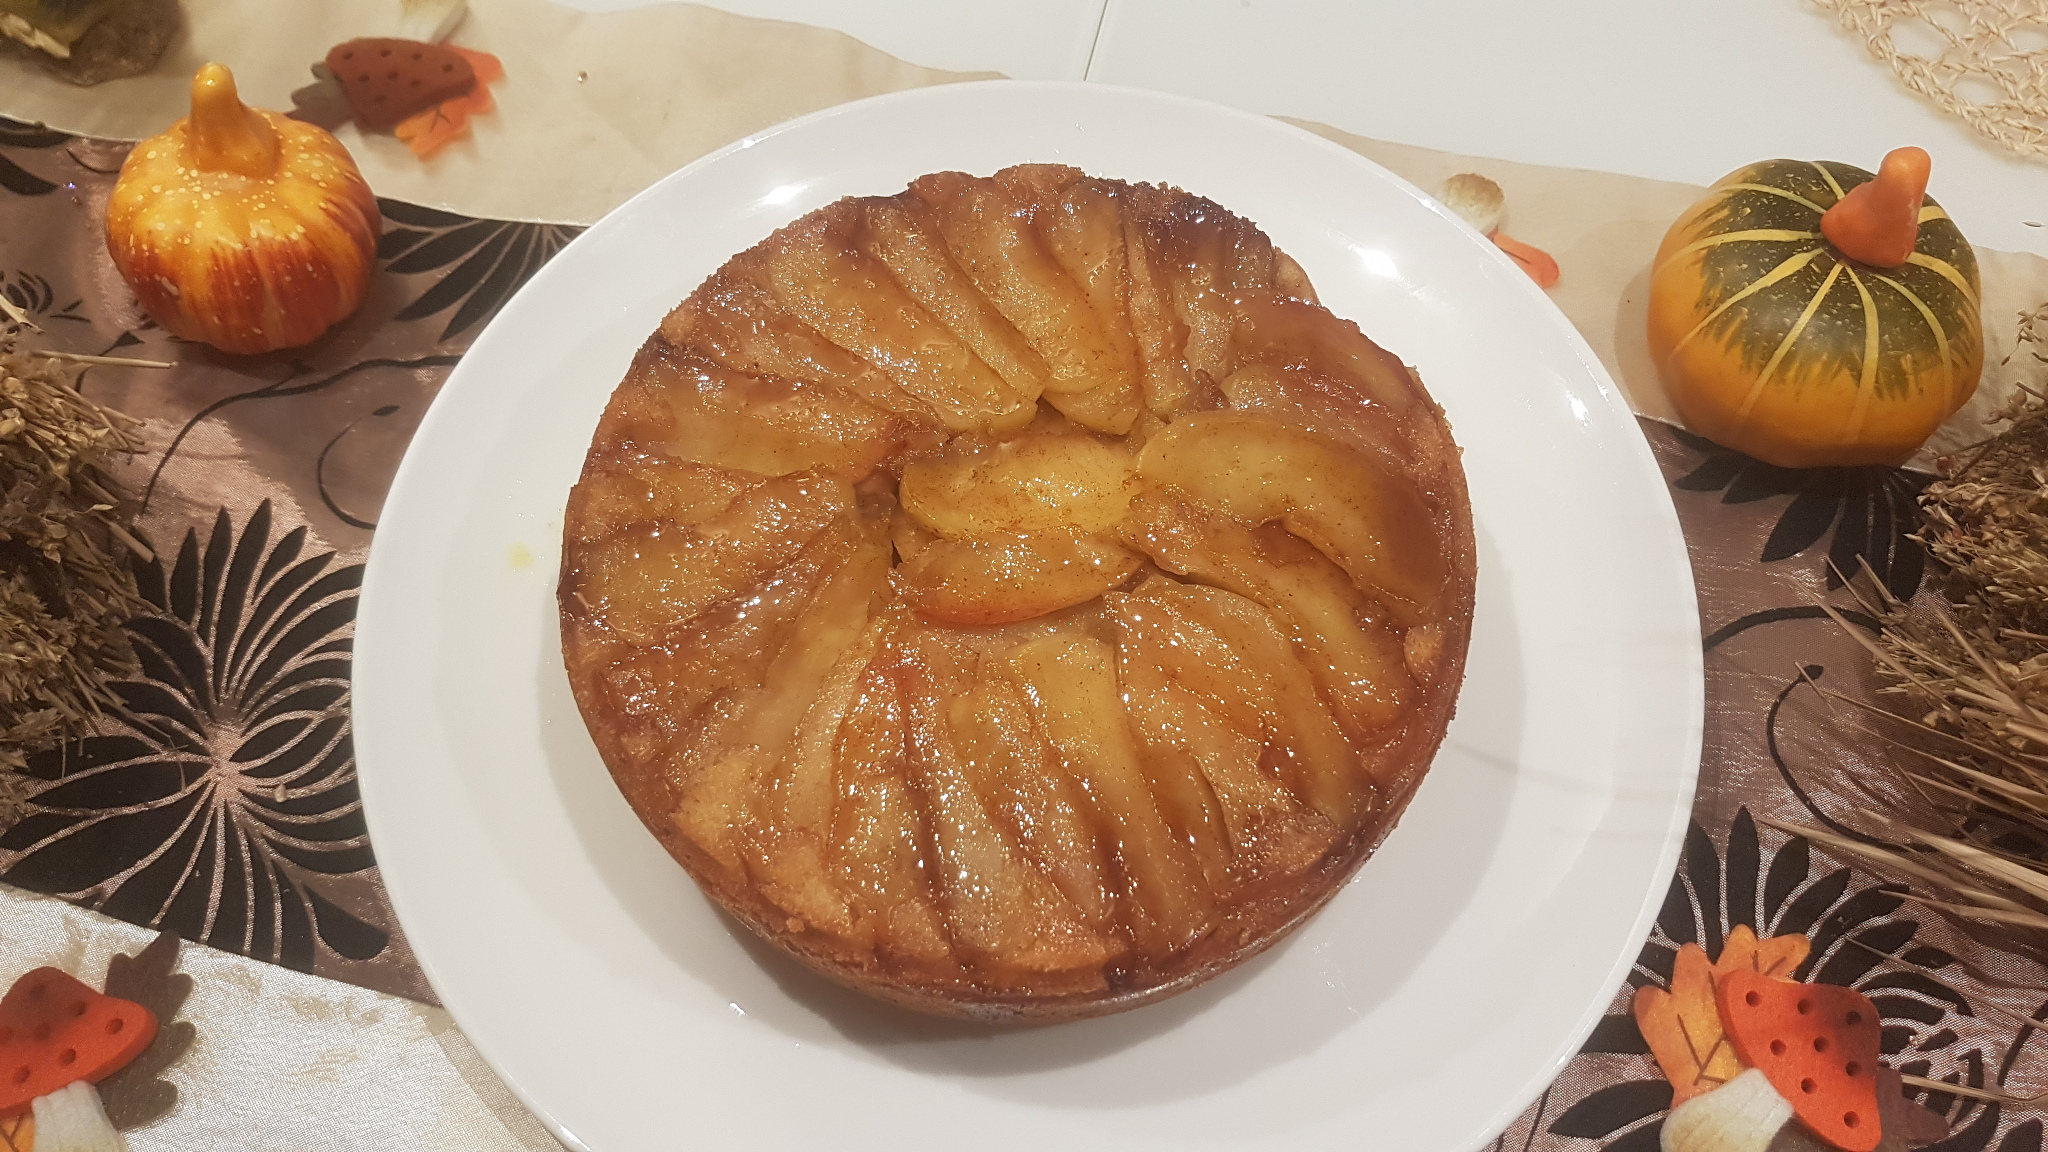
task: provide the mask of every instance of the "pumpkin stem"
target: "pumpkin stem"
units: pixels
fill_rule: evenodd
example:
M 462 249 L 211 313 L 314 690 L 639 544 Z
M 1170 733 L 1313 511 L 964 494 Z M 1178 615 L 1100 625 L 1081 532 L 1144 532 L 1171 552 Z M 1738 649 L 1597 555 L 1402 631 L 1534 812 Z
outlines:
M 232 75 L 225 66 L 209 62 L 196 74 L 192 88 L 189 145 L 191 162 L 202 171 L 229 171 L 256 178 L 271 176 L 278 168 L 280 145 L 276 131 L 260 112 L 250 109 L 240 101 Z
M 1885 157 L 1875 178 L 1852 189 L 1823 214 L 1821 222 L 1823 236 L 1845 255 L 1861 263 L 1885 268 L 1902 266 L 1915 250 L 1920 213 L 1932 163 L 1927 152 L 1915 146 L 1892 150 Z

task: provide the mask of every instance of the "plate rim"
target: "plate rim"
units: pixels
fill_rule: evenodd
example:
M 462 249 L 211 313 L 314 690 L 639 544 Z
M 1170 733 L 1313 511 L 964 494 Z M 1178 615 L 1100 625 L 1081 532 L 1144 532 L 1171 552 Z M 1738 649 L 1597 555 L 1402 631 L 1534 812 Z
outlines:
M 414 473 L 427 466 L 417 449 L 452 417 L 441 398 L 456 388 L 472 389 L 471 353 L 498 339 L 499 319 L 580 246 L 593 246 L 644 200 L 764 141 L 840 118 L 894 105 L 946 99 L 960 92 L 1001 89 L 1014 93 L 1051 91 L 1113 102 L 1133 99 L 1200 116 L 1218 116 L 1282 136 L 1371 173 L 1463 232 L 1498 264 L 1517 271 L 1516 283 L 1537 301 L 1614 417 L 1637 428 L 1640 418 L 1577 326 L 1500 251 L 1466 222 L 1408 180 L 1366 156 L 1279 117 L 1158 90 L 1085 81 L 996 79 L 945 83 L 884 93 L 796 116 L 737 139 L 660 177 L 588 226 L 513 294 L 461 355 L 425 411 L 387 488 L 385 509 L 398 503 Z M 1605 986 L 1613 990 L 1606 999 L 1590 1001 L 1552 1048 L 1553 1056 L 1527 1078 L 1500 1108 L 1476 1148 L 1497 1137 L 1552 1083 L 1605 1014 L 1654 923 L 1680 859 L 1697 792 L 1703 746 L 1705 703 L 1704 653 L 1696 643 L 1683 648 L 1685 667 L 1673 671 L 1691 687 L 1682 715 L 1672 717 L 1681 731 L 1671 753 L 1681 764 L 1653 874 L 1631 920 L 1630 946 L 1608 964 Z M 381 821 L 374 800 L 376 771 L 366 771 L 365 740 L 359 712 L 365 664 L 374 671 L 386 658 L 379 621 L 384 603 L 403 594 L 379 577 L 379 542 L 396 536 L 377 531 L 367 551 L 356 620 L 351 689 L 351 724 L 362 809 L 373 848 Z M 1639 435 L 1624 448 L 1637 481 L 1651 482 L 1665 498 L 1654 503 L 1659 539 L 1643 551 L 1656 553 L 1670 583 L 1665 589 L 1696 638 L 1700 629 L 1699 603 L 1687 540 L 1648 438 Z M 475 1050 L 512 1093 L 556 1138 L 574 1150 L 587 1147 L 479 1042 Z M 414 960 L 459 1029 L 462 1024 L 431 958 L 413 945 Z M 380 877 L 401 930 L 407 925 L 405 882 L 393 883 L 380 861 Z

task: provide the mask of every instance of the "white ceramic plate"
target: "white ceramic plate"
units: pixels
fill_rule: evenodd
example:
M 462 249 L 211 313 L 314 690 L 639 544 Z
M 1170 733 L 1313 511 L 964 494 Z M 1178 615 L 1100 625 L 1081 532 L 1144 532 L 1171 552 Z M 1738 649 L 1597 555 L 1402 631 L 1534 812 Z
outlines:
M 558 256 L 504 308 L 445 384 L 396 476 L 373 547 L 356 631 L 355 736 L 373 843 L 409 942 L 461 1027 L 520 1096 L 573 1145 L 603 1152 L 661 1148 L 1132 1149 L 1236 1148 L 1457 1150 L 1480 1147 L 1540 1091 L 1610 1003 L 1664 894 L 1686 823 L 1698 762 L 1703 703 L 1698 623 L 1688 561 L 1667 492 L 1632 415 L 1581 337 L 1509 261 L 1415 190 L 1354 153 L 1272 120 L 1168 96 L 1089 85 L 994 83 L 927 88 L 837 108 L 760 134 L 676 173 L 610 215 Z M 794 217 L 847 194 L 890 194 L 927 170 L 989 171 L 1020 161 L 1061 161 L 1107 177 L 1175 183 L 1254 219 L 1308 270 L 1326 304 L 1419 368 L 1463 444 L 1478 531 L 1479 595 L 1467 680 L 1445 747 L 1396 832 L 1325 911 L 1268 953 L 1189 994 L 1116 1017 L 1008 1033 L 912 1017 L 825 984 L 721 917 L 635 820 L 588 741 L 561 669 L 554 598 L 561 511 L 604 401 L 659 318 L 721 262 Z

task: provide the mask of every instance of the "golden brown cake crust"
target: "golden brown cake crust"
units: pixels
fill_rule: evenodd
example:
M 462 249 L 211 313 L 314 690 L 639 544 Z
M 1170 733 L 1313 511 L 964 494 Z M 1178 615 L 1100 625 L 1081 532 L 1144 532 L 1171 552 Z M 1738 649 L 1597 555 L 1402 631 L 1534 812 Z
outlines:
M 1464 477 L 1447 423 L 1412 371 L 1318 305 L 1305 273 L 1249 222 L 1188 193 L 1034 164 L 982 178 L 939 172 L 894 197 L 845 200 L 809 214 L 726 263 L 652 333 L 606 408 L 567 510 L 560 594 L 565 666 L 590 734 L 628 803 L 709 896 L 760 935 L 828 977 L 910 1009 L 971 1018 L 1061 1020 L 1125 1009 L 1187 989 L 1265 948 L 1324 904 L 1390 831 L 1442 742 L 1463 676 L 1474 592 L 1475 546 Z

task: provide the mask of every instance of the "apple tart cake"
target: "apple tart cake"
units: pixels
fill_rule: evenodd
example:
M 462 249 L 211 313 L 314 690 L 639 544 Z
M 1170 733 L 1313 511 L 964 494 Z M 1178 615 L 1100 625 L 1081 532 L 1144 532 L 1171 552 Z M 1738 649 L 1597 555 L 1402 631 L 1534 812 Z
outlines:
M 807 215 L 726 263 L 661 322 L 608 403 L 568 506 L 559 594 L 566 669 L 588 728 L 625 798 L 710 897 L 765 938 L 834 979 L 912 1009 L 979 1018 L 1068 1018 L 1122 1009 L 1185 989 L 1261 950 L 1324 903 L 1388 832 L 1442 741 L 1462 676 L 1475 585 L 1472 526 L 1458 453 L 1441 412 L 1405 365 L 1318 304 L 1305 273 L 1255 226 L 1197 195 L 1034 164 L 982 177 L 938 172 L 892 197 L 843 200 Z

